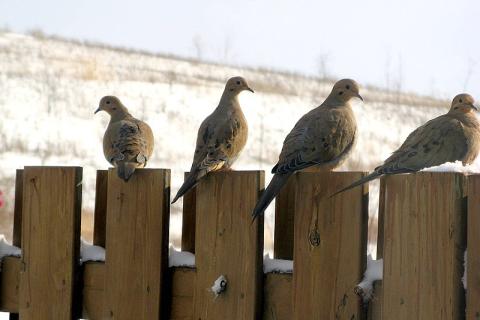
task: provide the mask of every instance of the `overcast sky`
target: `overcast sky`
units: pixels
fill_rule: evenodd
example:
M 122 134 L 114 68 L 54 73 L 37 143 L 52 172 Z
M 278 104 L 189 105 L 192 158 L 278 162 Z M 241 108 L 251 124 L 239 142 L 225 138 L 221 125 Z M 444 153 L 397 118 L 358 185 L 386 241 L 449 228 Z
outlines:
M 480 29 L 480 1 L 476 0 L 405 0 L 399 1 L 377 0 L 312 1 L 252 0 L 235 1 L 223 0 L 128 1 L 100 0 L 65 1 L 57 0 L 0 0 L 0 25 L 21 32 L 39 28 L 48 34 L 55 34 L 78 39 L 86 39 L 163 53 L 170 53 L 241 65 L 260 66 L 317 75 L 326 73 L 336 77 L 351 77 L 360 82 L 449 98 L 456 93 L 467 91 L 480 98 L 480 38 L 476 32 Z

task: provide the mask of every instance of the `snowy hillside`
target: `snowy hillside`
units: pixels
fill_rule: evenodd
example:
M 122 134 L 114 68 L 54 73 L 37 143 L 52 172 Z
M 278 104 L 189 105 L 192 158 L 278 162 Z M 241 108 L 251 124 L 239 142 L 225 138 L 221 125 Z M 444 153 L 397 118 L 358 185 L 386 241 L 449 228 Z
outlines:
M 0 189 L 5 193 L 6 205 L 0 215 L 0 233 L 10 234 L 15 169 L 28 165 L 75 165 L 84 167 L 84 212 L 92 211 L 95 181 L 95 170 L 108 168 L 108 164 L 103 157 L 101 141 L 108 119 L 105 113 L 93 115 L 100 98 L 105 95 L 117 95 L 135 116 L 148 122 L 154 130 L 156 142 L 155 151 L 149 167 L 172 168 L 172 195 L 182 182 L 183 172 L 190 167 L 197 129 L 201 122 L 217 105 L 226 79 L 236 75 L 244 76 L 256 93 L 242 92 L 240 99 L 249 124 L 250 135 L 246 148 L 236 164 L 235 169 L 262 169 L 268 171 L 275 164 L 283 139 L 301 115 L 322 102 L 332 86 L 332 82 L 283 73 L 224 66 L 94 45 L 89 45 L 57 39 L 36 37 L 0 32 L 0 109 L 3 116 L 0 125 L 0 137 L 4 146 L 0 158 Z M 361 92 L 366 104 L 356 103 L 354 109 L 358 122 L 360 135 L 357 146 L 349 161 L 340 169 L 369 170 L 396 148 L 412 129 L 447 110 L 447 102 L 421 97 L 391 93 L 372 88 L 364 88 Z M 180 231 L 180 214 L 172 218 L 172 239 L 176 240 Z M 271 237 L 272 215 L 268 213 L 266 237 Z M 377 195 L 374 187 L 371 194 L 371 205 L 375 207 Z M 181 204 L 181 200 L 172 209 L 172 213 L 180 213 Z M 84 231 L 88 238 L 87 224 Z

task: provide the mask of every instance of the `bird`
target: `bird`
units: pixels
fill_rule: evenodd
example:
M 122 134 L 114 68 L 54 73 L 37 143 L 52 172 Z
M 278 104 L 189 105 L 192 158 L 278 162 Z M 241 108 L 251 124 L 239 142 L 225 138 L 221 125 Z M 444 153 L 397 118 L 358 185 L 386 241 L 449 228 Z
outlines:
M 154 146 L 154 138 L 153 133 L 148 124 L 133 117 L 128 110 L 116 96 L 105 96 L 100 101 L 99 106 L 95 113 L 102 111 L 107 112 L 110 116 L 110 121 L 105 132 L 103 139 L 103 149 L 106 160 L 116 168 L 117 175 L 126 182 L 130 179 L 136 168 L 141 168 L 145 167 L 152 154 Z
M 221 170 L 229 170 L 246 144 L 248 133 L 248 126 L 240 105 L 238 99 L 238 94 L 245 90 L 255 92 L 249 86 L 244 78 L 238 76 L 230 78 L 227 82 L 219 103 L 215 110 L 202 122 L 198 131 L 195 151 L 190 171 L 172 202 L 172 204 L 195 186 L 204 177 L 210 172 Z
M 339 165 L 347 158 L 355 143 L 357 128 L 355 117 L 350 104 L 351 99 L 355 97 L 364 100 L 359 93 L 359 85 L 353 79 L 342 79 L 335 83 L 331 92 L 320 106 L 316 107 L 299 119 L 290 133 L 285 138 L 278 162 L 272 169 L 273 177 L 268 186 L 260 197 L 252 213 L 252 222 L 258 216 L 263 214 L 266 208 L 277 195 L 293 173 L 312 166 L 316 166 L 322 170 L 331 170 Z
M 461 161 L 463 165 L 471 164 L 477 156 L 480 150 L 480 124 L 474 112 L 477 108 L 473 96 L 463 93 L 455 96 L 447 113 L 427 122 L 409 134 L 407 138 L 397 150 L 370 174 L 331 195 L 332 196 L 361 185 L 382 176 L 387 175 L 416 172 L 428 167 L 437 166 L 447 162 Z

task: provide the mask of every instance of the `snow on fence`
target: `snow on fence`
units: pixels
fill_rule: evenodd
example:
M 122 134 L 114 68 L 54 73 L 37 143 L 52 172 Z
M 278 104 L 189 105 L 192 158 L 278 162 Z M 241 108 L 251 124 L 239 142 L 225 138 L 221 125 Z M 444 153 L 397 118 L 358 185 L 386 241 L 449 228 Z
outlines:
M 33 319 L 69 319 L 73 318 L 106 319 L 268 319 L 272 320 L 293 319 L 454 319 L 463 318 L 474 319 L 480 312 L 480 175 L 426 172 L 384 178 L 381 183 L 377 256 L 384 259 L 383 281 L 376 282 L 372 300 L 367 305 L 355 292 L 367 265 L 368 186 L 354 189 L 329 199 L 332 192 L 366 174 L 361 172 L 300 172 L 293 177 L 276 203 L 275 258 L 293 259 L 293 273 L 263 273 L 263 219 L 251 221 L 250 213 L 264 185 L 264 175 L 262 171 L 222 172 L 212 174 L 184 199 L 182 250 L 195 252 L 195 267 L 168 267 L 169 236 L 170 171 L 166 169 L 139 169 L 127 184 L 117 178 L 113 170 L 97 172 L 94 244 L 106 248 L 106 262 L 80 262 L 80 218 L 82 169 L 77 167 L 27 167 L 17 172 L 13 244 L 22 248 L 22 257 L 4 257 L 0 277 L 0 310 L 13 313 L 10 318 Z M 461 281 L 468 235 L 468 289 L 466 296 Z

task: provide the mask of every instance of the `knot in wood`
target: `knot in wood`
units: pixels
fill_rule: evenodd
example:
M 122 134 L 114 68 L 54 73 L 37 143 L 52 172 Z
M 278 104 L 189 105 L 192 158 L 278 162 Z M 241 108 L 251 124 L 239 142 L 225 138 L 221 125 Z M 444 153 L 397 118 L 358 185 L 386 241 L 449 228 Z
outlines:
M 317 229 L 315 229 L 311 231 L 309 235 L 309 241 L 312 246 L 319 246 L 320 242 L 320 234 L 319 234 Z

